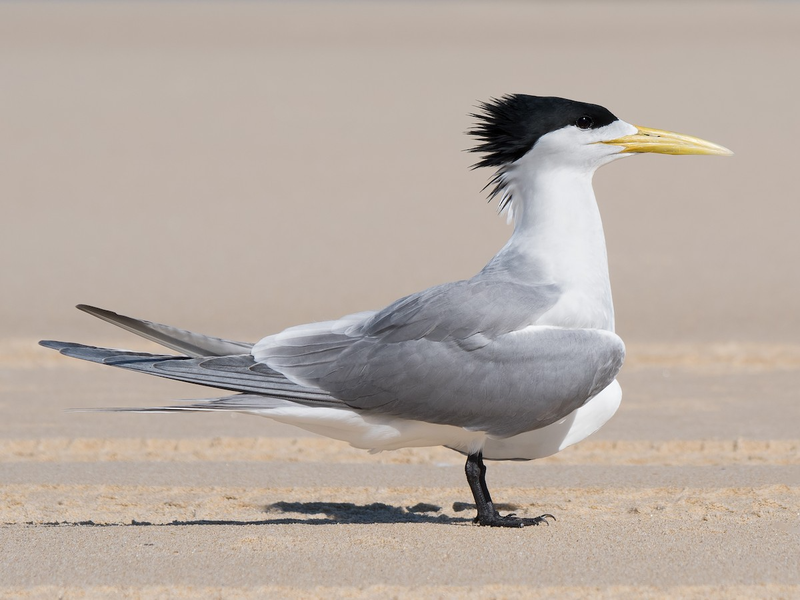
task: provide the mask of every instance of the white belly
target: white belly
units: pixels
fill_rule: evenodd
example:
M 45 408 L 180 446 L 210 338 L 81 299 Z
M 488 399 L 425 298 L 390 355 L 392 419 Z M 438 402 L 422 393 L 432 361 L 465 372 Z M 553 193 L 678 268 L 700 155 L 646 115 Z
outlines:
M 348 442 L 353 446 L 375 452 L 410 447 L 445 446 L 466 454 L 482 451 L 485 459 L 506 460 L 510 459 L 527 460 L 549 456 L 584 439 L 596 431 L 614 415 L 621 401 L 621 388 L 615 379 L 594 398 L 562 420 L 537 430 L 504 439 L 494 439 L 479 431 L 470 431 L 463 428 L 381 416 L 372 416 L 353 410 L 335 408 L 307 407 L 288 402 L 285 407 L 259 411 L 248 411 L 328 437 Z
M 483 451 L 484 458 L 500 460 L 505 459 L 534 459 L 549 456 L 558 452 L 569 446 L 581 441 L 598 430 L 614 415 L 620 405 L 622 394 L 621 388 L 616 379 L 587 403 L 563 419 L 546 427 L 505 439 L 497 439 L 487 438 Z

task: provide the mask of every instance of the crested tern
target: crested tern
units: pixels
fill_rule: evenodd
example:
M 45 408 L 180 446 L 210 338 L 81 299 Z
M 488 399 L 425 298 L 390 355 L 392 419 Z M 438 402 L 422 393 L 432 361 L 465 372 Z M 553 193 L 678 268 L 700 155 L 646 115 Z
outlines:
M 487 188 L 515 225 L 508 243 L 471 279 L 444 284 L 404 297 L 381 310 L 356 313 L 335 320 L 292 327 L 252 344 L 215 338 L 81 304 L 80 309 L 177 352 L 180 356 L 115 350 L 65 342 L 40 341 L 64 355 L 237 393 L 182 405 L 139 409 L 99 409 L 144 412 L 203 411 L 237 411 L 268 417 L 375 452 L 406 447 L 445 446 L 467 456 L 465 472 L 477 509 L 476 524 L 514 528 L 545 523 L 552 515 L 529 518 L 498 514 L 486 485 L 484 460 L 530 460 L 551 455 L 590 436 L 611 418 L 621 402 L 621 389 L 615 378 L 625 359 L 624 343 L 614 332 L 614 315 L 603 226 L 592 186 L 593 173 L 602 165 L 636 153 L 731 155 L 728 149 L 694 137 L 631 125 L 601 106 L 559 98 L 512 94 L 480 104 L 471 131 L 480 158 L 475 166 L 496 169 Z

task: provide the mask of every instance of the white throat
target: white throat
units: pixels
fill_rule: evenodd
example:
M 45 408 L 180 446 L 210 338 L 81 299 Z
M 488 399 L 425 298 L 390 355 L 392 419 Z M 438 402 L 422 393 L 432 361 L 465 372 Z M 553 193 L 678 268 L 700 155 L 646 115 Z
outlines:
M 581 168 L 574 165 L 564 165 L 535 154 L 535 150 L 518 161 L 506 171 L 504 178 L 512 198 L 510 208 L 514 223 L 514 232 L 508 243 L 498 256 L 524 256 L 536 267 L 531 274 L 542 281 L 536 282 L 557 284 L 563 295 L 558 303 L 538 320 L 536 324 L 569 327 L 599 328 L 614 331 L 614 318 L 605 241 L 601 218 L 592 186 L 593 168 Z

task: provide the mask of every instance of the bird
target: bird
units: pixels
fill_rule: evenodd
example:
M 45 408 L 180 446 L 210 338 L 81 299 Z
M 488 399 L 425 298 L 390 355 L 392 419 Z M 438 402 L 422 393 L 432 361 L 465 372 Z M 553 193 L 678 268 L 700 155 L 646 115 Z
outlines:
M 477 511 L 475 525 L 516 528 L 547 523 L 556 517 L 548 513 L 534 518 L 498 513 L 487 486 L 485 460 L 531 460 L 552 455 L 598 431 L 617 411 L 623 394 L 616 378 L 625 358 L 625 345 L 616 333 L 605 237 L 591 178 L 600 166 L 633 154 L 732 155 L 729 149 L 695 137 L 628 124 L 602 106 L 557 97 L 508 94 L 478 104 L 469 131 L 479 161 L 472 167 L 494 169 L 485 190 L 514 224 L 512 235 L 496 255 L 472 278 L 438 285 L 402 298 L 380 310 L 355 313 L 334 320 L 294 326 L 251 343 L 216 338 L 82 304 L 83 311 L 175 351 L 178 355 L 126 351 L 48 340 L 39 343 L 72 357 L 235 393 L 173 406 L 99 409 L 140 412 L 236 411 L 267 417 L 374 452 L 410 447 L 444 446 L 466 456 L 465 474 Z

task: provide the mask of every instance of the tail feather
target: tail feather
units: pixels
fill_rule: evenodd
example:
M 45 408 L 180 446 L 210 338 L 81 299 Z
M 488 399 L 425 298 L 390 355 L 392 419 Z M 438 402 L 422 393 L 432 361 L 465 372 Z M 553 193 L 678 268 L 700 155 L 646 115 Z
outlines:
M 69 412 L 118 412 L 145 413 L 149 414 L 158 413 L 195 412 L 218 412 L 223 411 L 242 412 L 265 411 L 289 407 L 297 407 L 297 403 L 283 399 L 275 398 L 254 394 L 238 394 L 236 395 L 187 401 L 185 404 L 168 406 L 138 408 L 134 407 L 110 407 L 69 409 Z
M 94 347 L 75 343 L 44 340 L 39 345 L 59 351 L 63 355 L 167 378 L 240 393 L 264 396 L 277 400 L 283 400 L 307 405 L 346 406 L 340 401 L 318 389 L 295 384 L 279 373 L 260 363 L 256 363 L 250 353 L 219 357 L 197 357 L 162 355 Z M 241 408 L 228 410 L 245 410 Z
M 174 327 L 122 315 L 103 309 L 79 303 L 76 308 L 112 324 L 171 349 L 191 357 L 218 356 L 233 355 L 249 353 L 254 344 L 223 339 L 196 333 Z

